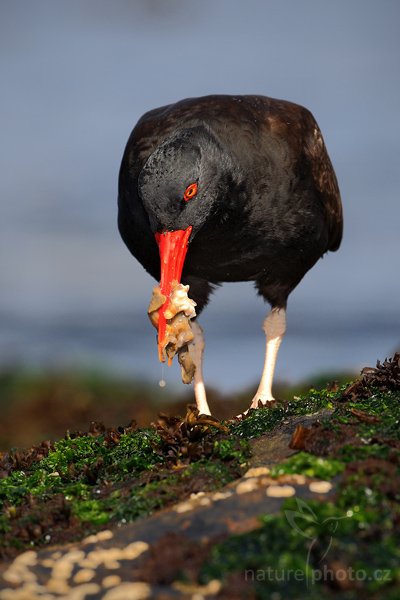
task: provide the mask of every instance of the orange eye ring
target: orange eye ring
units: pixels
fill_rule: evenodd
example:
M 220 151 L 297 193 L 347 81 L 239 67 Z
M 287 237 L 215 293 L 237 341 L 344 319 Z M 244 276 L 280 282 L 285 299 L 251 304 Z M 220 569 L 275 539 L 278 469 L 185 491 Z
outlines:
M 183 199 L 187 202 L 188 201 L 197 195 L 198 187 L 197 183 L 191 183 L 186 189 L 184 193 Z

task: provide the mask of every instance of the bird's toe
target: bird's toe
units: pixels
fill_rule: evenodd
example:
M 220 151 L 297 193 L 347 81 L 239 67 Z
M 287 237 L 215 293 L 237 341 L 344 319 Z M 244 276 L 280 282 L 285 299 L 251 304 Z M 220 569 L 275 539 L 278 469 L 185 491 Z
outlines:
M 275 398 L 271 396 L 265 396 L 261 394 L 262 395 L 256 395 L 253 399 L 250 405 L 250 408 L 256 409 L 256 408 L 272 406 L 275 402 Z
M 273 397 L 265 398 L 261 398 L 260 396 L 256 396 L 252 401 L 248 409 L 232 418 L 235 420 L 242 419 L 248 415 L 249 411 L 254 409 L 261 408 L 271 408 L 276 405 L 276 401 Z

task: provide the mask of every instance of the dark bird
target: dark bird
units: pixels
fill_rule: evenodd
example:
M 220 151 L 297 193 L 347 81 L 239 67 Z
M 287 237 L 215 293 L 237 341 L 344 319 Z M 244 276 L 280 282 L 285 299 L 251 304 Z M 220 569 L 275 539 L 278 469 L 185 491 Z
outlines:
M 253 95 L 241 96 L 214 95 L 188 99 L 146 112 L 131 133 L 123 156 L 119 178 L 119 231 L 129 250 L 143 266 L 160 284 L 160 299 L 154 322 L 157 327 L 160 358 L 171 357 L 177 351 L 190 356 L 196 401 L 200 412 L 209 414 L 202 374 L 203 334 L 195 318 L 192 299 L 198 316 L 206 305 L 213 287 L 223 282 L 254 281 L 258 292 L 272 307 L 263 324 L 266 337 L 266 356 L 261 381 L 250 406 L 255 407 L 273 400 L 272 383 L 277 353 L 286 329 L 286 307 L 289 294 L 324 253 L 338 249 L 342 238 L 342 206 L 336 177 L 319 128 L 311 113 L 303 107 L 286 101 Z M 190 336 L 176 335 L 175 344 L 168 344 L 166 332 L 175 311 L 167 311 L 173 305 L 190 319 Z M 190 288 L 179 287 L 180 300 L 172 299 L 174 285 L 180 281 Z

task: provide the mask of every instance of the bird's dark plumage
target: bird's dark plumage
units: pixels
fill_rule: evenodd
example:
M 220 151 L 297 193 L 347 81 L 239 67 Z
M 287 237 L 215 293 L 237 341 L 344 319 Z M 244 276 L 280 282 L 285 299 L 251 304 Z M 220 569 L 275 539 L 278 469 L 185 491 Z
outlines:
M 190 240 L 181 281 L 190 285 L 190 297 L 197 302 L 197 314 L 206 305 L 212 286 L 225 281 L 254 281 L 260 293 L 276 308 L 284 308 L 288 296 L 305 274 L 325 252 L 338 250 L 342 236 L 342 208 L 337 181 L 318 125 L 309 110 L 295 104 L 262 96 L 223 96 L 216 95 L 185 100 L 147 112 L 136 125 L 127 143 L 121 166 L 119 180 L 119 227 L 122 238 L 132 253 L 155 279 L 160 279 L 160 257 L 154 233 L 192 228 Z M 186 202 L 183 198 L 187 186 L 194 183 L 197 187 L 197 196 Z
M 232 164 L 231 171 L 226 173 L 218 191 L 217 206 L 190 244 L 183 274 L 183 282 L 192 283 L 191 296 L 203 307 L 211 284 L 227 281 L 255 280 L 262 294 L 273 304 L 284 305 L 288 295 L 314 263 L 328 250 L 338 250 L 342 235 L 342 211 L 337 181 L 318 126 L 309 110 L 292 103 L 259 96 L 208 96 L 202 98 L 188 99 L 148 112 L 139 120 L 128 141 L 120 170 L 119 187 L 119 226 L 122 237 L 130 250 L 152 276 L 159 280 L 160 274 L 158 250 L 138 186 L 140 174 L 151 154 L 170 137 L 174 135 L 179 145 L 181 139 L 189 145 L 196 134 L 207 144 L 207 136 L 212 136 L 221 147 L 221 154 L 216 153 L 212 175 L 218 177 L 220 155 L 226 154 Z M 185 184 L 186 170 L 196 158 L 194 149 L 183 171 L 173 162 L 171 175 L 177 186 L 174 198 L 177 212 L 188 209 L 179 203 Z M 153 191 L 155 197 L 164 193 L 155 184 Z M 193 209 L 198 209 L 202 201 L 199 196 Z

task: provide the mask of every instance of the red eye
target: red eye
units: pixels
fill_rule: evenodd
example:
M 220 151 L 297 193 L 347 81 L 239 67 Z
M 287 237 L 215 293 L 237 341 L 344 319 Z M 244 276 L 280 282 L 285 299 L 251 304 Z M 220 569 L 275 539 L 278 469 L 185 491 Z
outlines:
M 195 197 L 197 193 L 198 187 L 197 183 L 191 183 L 186 189 L 184 193 L 183 199 L 186 201 L 188 201 L 194 197 Z

